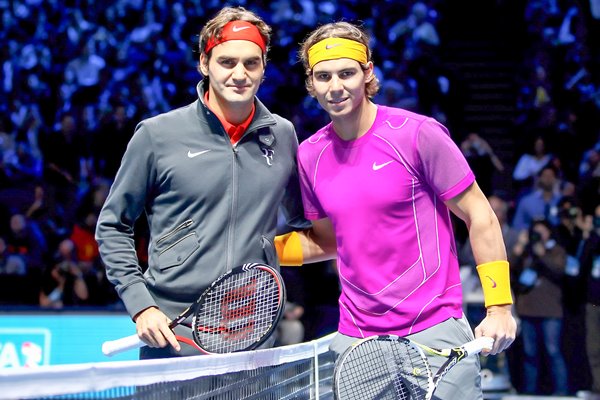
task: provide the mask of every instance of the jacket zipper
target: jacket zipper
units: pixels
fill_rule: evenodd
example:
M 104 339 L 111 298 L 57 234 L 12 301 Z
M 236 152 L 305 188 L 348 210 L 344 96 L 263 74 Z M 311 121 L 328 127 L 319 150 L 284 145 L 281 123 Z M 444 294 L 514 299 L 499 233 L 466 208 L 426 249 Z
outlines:
M 157 240 L 156 242 L 157 246 L 159 244 L 179 231 L 190 226 L 192 223 L 193 225 L 193 220 L 190 219 L 185 221 L 173 230 L 169 232 Z
M 228 231 L 226 266 L 226 270 L 229 270 L 233 268 L 233 241 L 235 238 L 233 237 L 235 230 L 235 225 L 236 207 L 235 207 L 237 195 L 237 151 L 236 147 L 232 145 L 232 153 L 233 157 L 232 168 L 232 193 Z

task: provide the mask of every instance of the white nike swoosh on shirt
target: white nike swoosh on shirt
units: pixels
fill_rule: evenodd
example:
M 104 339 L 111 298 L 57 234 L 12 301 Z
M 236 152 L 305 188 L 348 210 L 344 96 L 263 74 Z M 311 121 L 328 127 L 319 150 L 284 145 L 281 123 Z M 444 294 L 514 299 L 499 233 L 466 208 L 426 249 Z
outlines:
M 205 150 L 197 152 L 193 152 L 193 154 L 189 149 L 187 155 L 189 158 L 193 158 L 200 155 L 204 154 L 210 151 L 211 150 Z
M 375 172 L 376 171 L 388 165 L 394 161 L 392 160 L 391 160 L 387 162 L 382 164 L 378 164 L 375 162 L 373 163 L 372 168 Z
M 237 26 L 233 26 L 232 29 L 233 32 L 237 32 L 241 31 L 245 29 L 249 29 L 251 27 L 247 26 L 243 26 L 239 27 Z

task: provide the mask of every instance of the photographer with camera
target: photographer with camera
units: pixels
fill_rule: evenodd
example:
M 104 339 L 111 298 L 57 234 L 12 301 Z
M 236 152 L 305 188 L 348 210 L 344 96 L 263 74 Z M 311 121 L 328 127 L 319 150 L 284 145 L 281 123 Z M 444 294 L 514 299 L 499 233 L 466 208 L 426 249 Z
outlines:
M 564 329 L 563 336 L 563 343 L 566 348 L 578 348 L 585 342 L 586 318 L 586 291 L 585 278 L 582 268 L 582 253 L 591 229 L 591 216 L 583 213 L 579 197 L 573 196 L 563 196 L 558 203 L 556 212 L 559 222 L 556 228 L 556 240 L 566 250 L 566 265 L 563 286 L 563 302 L 564 308 L 563 325 Z M 576 351 L 565 353 L 567 368 L 571 370 L 578 369 L 581 373 L 571 375 L 570 386 L 573 391 L 587 387 L 589 382 L 588 361 L 585 352 Z
M 585 220 L 584 239 L 581 255 L 581 276 L 583 280 L 582 286 L 584 289 L 586 304 L 586 350 L 590 369 L 592 377 L 592 394 L 600 398 L 600 341 L 597 340 L 600 333 L 600 204 L 597 204 L 594 210 L 594 214 L 587 216 Z
M 563 323 L 563 284 L 567 255 L 566 250 L 555 240 L 552 226 L 547 220 L 534 220 L 529 230 L 522 231 L 518 241 L 512 249 L 513 261 L 511 265 L 516 279 L 515 285 L 516 297 L 515 303 L 517 313 L 521 319 L 521 334 L 525 359 L 524 366 L 524 383 L 523 392 L 531 394 L 539 394 L 538 373 L 541 367 L 542 351 L 546 351 L 553 384 L 553 395 L 563 395 L 568 393 L 568 373 L 561 346 Z
M 41 307 L 58 309 L 68 306 L 83 304 L 88 299 L 89 295 L 88 287 L 84 279 L 84 276 L 79 263 L 76 258 L 74 243 L 69 239 L 65 239 L 60 243 L 55 261 L 53 265 L 44 270 L 42 277 L 42 285 L 39 297 L 39 302 Z

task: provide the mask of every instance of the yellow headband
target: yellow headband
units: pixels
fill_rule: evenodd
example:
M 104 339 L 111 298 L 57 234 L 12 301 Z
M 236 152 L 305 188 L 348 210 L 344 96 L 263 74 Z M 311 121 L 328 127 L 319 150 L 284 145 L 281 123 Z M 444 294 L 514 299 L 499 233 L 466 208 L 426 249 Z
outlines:
M 344 58 L 352 59 L 362 64 L 366 64 L 368 62 L 367 53 L 367 49 L 365 45 L 356 41 L 343 38 L 332 37 L 321 40 L 309 48 L 308 55 L 309 66 L 311 69 L 319 62 L 329 60 Z

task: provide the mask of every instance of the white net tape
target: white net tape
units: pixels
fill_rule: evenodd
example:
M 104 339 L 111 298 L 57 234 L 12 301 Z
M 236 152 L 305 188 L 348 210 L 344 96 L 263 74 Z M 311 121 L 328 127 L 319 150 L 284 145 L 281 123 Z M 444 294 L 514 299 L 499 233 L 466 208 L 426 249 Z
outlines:
M 96 363 L 44 366 L 33 369 L 24 368 L 0 370 L 0 398 L 13 399 L 64 398 L 91 398 L 224 399 L 282 399 L 286 398 L 319 399 L 331 398 L 331 375 L 333 368 L 333 358 L 327 348 L 334 333 L 317 340 L 294 345 L 239 353 L 151 360 L 102 362 Z

